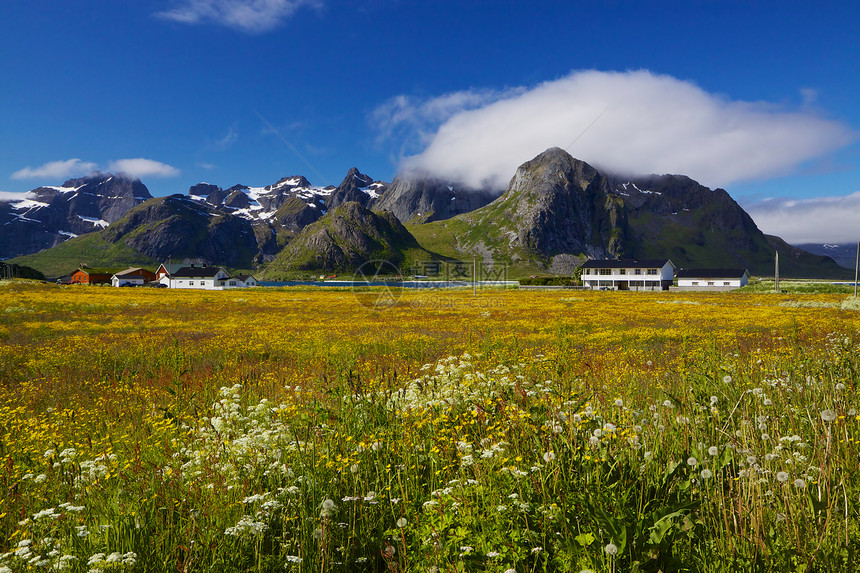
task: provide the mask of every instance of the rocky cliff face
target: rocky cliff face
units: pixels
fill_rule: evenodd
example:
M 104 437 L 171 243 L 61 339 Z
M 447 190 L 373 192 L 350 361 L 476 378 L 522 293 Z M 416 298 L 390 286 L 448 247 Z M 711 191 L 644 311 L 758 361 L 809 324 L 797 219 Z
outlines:
M 629 232 L 624 204 L 613 193 L 611 181 L 586 163 L 575 159 L 561 149 L 552 148 L 519 167 L 503 195 L 487 205 L 470 213 L 454 217 L 447 225 L 458 238 L 458 250 L 496 263 L 531 264 L 566 272 L 568 266 L 576 264 L 580 257 L 607 258 L 626 256 L 629 246 L 628 242 Z M 561 268 L 556 264 L 565 261 Z
M 625 256 L 628 248 L 628 232 L 626 214 L 623 203 L 613 193 L 609 180 L 585 162 L 575 159 L 559 148 L 552 148 L 519 167 L 506 192 L 497 203 L 496 215 L 503 211 L 502 216 L 511 223 L 516 235 L 514 243 L 531 252 L 548 257 L 563 253 L 584 254 L 591 258 L 612 258 Z
M 385 210 L 392 212 L 401 222 L 427 222 L 448 219 L 457 215 L 473 211 L 488 204 L 499 196 L 498 192 L 489 190 L 469 188 L 455 182 L 447 181 L 427 175 L 409 174 L 396 177 L 386 191 L 373 205 L 374 210 L 380 211 Z
M 166 197 L 153 199 L 132 210 L 123 218 L 100 233 L 102 238 L 109 244 L 121 242 L 140 253 L 156 260 L 195 258 L 211 263 L 249 269 L 260 248 L 251 221 L 205 207 L 183 195 L 174 195 Z
M 95 174 L 88 177 L 68 180 L 61 186 L 44 186 L 29 192 L 23 199 L 15 201 L 0 201 L 0 259 L 32 253 L 54 246 L 70 238 L 102 229 L 121 218 L 127 211 L 151 197 L 150 193 L 140 180 L 112 174 Z
M 375 181 L 370 177 L 362 173 L 355 167 L 351 168 L 346 176 L 339 186 L 333 191 L 328 202 L 328 207 L 333 208 L 343 203 L 350 202 L 356 202 L 366 207 L 372 205 L 386 190 L 387 184 L 379 181 Z

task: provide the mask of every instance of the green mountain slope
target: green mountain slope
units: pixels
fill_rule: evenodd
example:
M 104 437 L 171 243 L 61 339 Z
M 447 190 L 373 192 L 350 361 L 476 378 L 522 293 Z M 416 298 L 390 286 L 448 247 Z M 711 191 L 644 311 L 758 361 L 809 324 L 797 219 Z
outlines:
M 327 212 L 323 217 L 301 230 L 285 248 L 281 251 L 259 276 L 269 280 L 288 278 L 301 271 L 354 272 L 361 266 L 369 262 L 388 263 L 405 270 L 415 263 L 436 258 L 433 254 L 424 249 L 397 219 L 390 212 L 374 213 L 357 202 L 345 202 Z

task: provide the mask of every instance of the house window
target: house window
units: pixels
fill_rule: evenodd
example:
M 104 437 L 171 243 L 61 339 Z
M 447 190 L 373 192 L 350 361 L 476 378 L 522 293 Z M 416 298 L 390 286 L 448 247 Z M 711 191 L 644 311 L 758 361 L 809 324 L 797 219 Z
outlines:
M 723 284 L 725 286 L 730 286 L 731 283 L 728 281 L 724 281 Z
M 693 281 L 692 284 L 693 286 L 697 286 L 699 285 L 699 281 Z
M 713 281 L 708 281 L 708 286 L 714 286 L 715 284 L 715 282 Z
M 229 286 L 236 286 L 236 281 L 231 280 L 230 282 L 229 280 Z
M 611 269 L 601 268 L 603 269 L 599 269 L 599 274 L 602 275 L 610 275 L 611 273 Z
M 194 285 L 194 281 L 189 281 L 189 286 L 193 286 Z
M 648 269 L 647 274 L 651 275 L 655 275 L 658 274 L 658 269 Z
M 638 268 L 634 270 L 634 274 L 637 275 L 641 275 L 641 269 L 638 269 Z
M 619 269 L 619 274 L 624 275 L 626 274 L 626 269 L 622 268 L 623 269 Z

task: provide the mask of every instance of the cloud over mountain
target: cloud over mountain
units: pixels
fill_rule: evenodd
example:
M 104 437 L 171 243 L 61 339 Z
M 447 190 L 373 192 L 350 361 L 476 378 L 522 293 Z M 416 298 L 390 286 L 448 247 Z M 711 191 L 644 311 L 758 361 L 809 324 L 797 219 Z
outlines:
M 616 72 L 579 71 L 557 80 L 546 82 L 530 89 L 517 88 L 499 92 L 460 92 L 417 103 L 405 97 L 391 99 L 372 116 L 383 135 L 410 129 L 414 138 L 425 142 L 423 151 L 402 161 L 402 168 L 424 170 L 458 179 L 473 186 L 491 185 L 503 189 L 520 163 L 555 145 L 602 169 L 618 173 L 682 173 L 715 188 L 737 181 L 765 178 L 791 171 L 802 163 L 841 148 L 857 138 L 855 133 L 844 125 L 806 111 L 787 110 L 765 102 L 734 101 L 707 92 L 692 83 L 646 71 Z M 439 111 L 436 131 L 426 131 L 435 111 Z
M 857 224 L 860 207 L 860 191 L 844 196 L 832 196 L 798 200 L 794 199 L 774 198 L 756 202 L 745 207 L 758 226 L 763 232 L 779 236 L 791 244 L 820 243 L 850 243 L 860 240 L 860 231 Z
M 158 161 L 144 158 L 134 158 L 132 159 L 122 159 L 111 162 L 108 167 L 107 171 L 124 173 L 132 177 L 171 177 L 179 175 L 180 171 L 174 167 Z
M 262 33 L 274 30 L 299 9 L 305 6 L 315 7 L 321 5 L 320 0 L 178 0 L 175 8 L 156 13 L 158 17 L 186 24 L 196 24 L 213 23 L 236 29 L 248 33 Z
M 37 167 L 26 167 L 15 172 L 11 175 L 11 179 L 40 179 L 51 182 L 88 175 L 101 169 L 97 163 L 85 161 L 77 158 L 67 160 L 51 161 Z M 172 177 L 180 175 L 180 170 L 170 165 L 154 160 L 143 158 L 128 158 L 111 161 L 104 169 L 105 171 L 123 173 L 133 178 L 148 177 Z
M 77 176 L 85 175 L 97 169 L 96 163 L 82 161 L 81 159 L 74 158 L 66 160 L 48 162 L 40 166 L 34 168 L 29 166 L 14 172 L 11 176 L 12 179 L 33 179 L 37 178 L 48 179 L 64 179 Z
M 0 201 L 18 201 L 26 199 L 30 197 L 29 192 L 21 193 L 23 192 L 14 192 L 0 191 Z

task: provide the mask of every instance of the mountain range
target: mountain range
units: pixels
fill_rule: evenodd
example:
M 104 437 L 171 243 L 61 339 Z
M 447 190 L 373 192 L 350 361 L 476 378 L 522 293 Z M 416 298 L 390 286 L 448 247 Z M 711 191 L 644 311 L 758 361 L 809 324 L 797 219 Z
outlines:
M 390 184 L 372 179 L 353 167 L 338 186 L 315 187 L 303 175 L 288 176 L 266 187 L 233 186 L 225 189 L 205 182 L 192 186 L 186 194 L 152 198 L 141 181 L 104 173 L 65 182 L 62 186 L 36 188 L 22 201 L 0 203 L 0 258 L 19 255 L 14 261 L 54 276 L 67 273 L 83 261 L 93 266 L 151 265 L 164 260 L 195 259 L 236 269 L 254 270 L 258 277 L 275 280 L 310 272 L 353 271 L 365 261 L 379 259 L 406 266 L 422 260 L 479 260 L 486 264 L 505 265 L 513 276 L 536 273 L 570 274 L 585 258 L 669 258 L 679 267 L 746 267 L 754 274 L 772 274 L 774 253 L 779 251 L 782 276 L 844 277 L 847 271 L 827 256 L 815 255 L 763 234 L 744 210 L 722 189 L 711 190 L 682 175 L 626 177 L 603 173 L 559 148 L 552 148 L 519 166 L 506 190 L 475 189 L 429 174 L 401 174 Z

